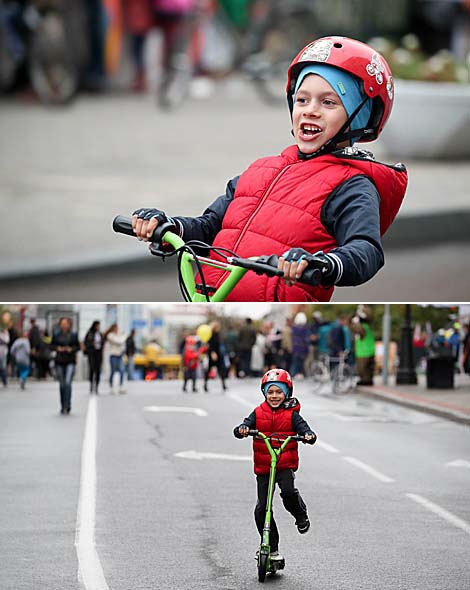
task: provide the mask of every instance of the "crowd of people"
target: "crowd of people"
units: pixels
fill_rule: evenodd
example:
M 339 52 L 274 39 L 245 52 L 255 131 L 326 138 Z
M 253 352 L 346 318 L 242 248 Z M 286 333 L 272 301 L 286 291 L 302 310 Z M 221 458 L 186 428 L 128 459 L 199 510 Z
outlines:
M 239 379 L 262 376 L 270 368 L 286 369 L 297 379 L 309 378 L 314 363 L 323 357 L 333 362 L 341 357 L 356 370 L 359 385 L 372 385 L 376 367 L 376 342 L 369 308 L 360 305 L 353 316 L 341 315 L 332 321 L 325 319 L 320 311 L 314 311 L 310 319 L 302 310 L 278 324 L 269 320 L 254 323 L 249 317 L 242 322 L 230 321 L 223 324 L 217 320 L 184 333 L 179 346 L 184 392 L 190 384 L 194 393 L 198 391 L 197 380 L 202 379 L 204 392 L 209 392 L 209 382 L 218 377 L 223 391 L 227 389 L 228 377 Z M 128 334 L 121 331 L 115 322 L 103 331 L 98 320 L 92 323 L 83 340 L 79 340 L 70 317 L 61 318 L 50 334 L 39 326 L 34 318 L 29 319 L 29 329 L 25 330 L 17 327 L 10 313 L 6 310 L 0 319 L 0 377 L 5 388 L 12 378 L 24 389 L 30 375 L 39 380 L 54 378 L 59 383 L 62 414 L 68 414 L 71 409 L 72 384 L 77 362 L 77 354 L 80 350 L 87 357 L 89 388 L 90 394 L 98 394 L 103 372 L 108 362 L 107 379 L 109 393 L 126 394 L 125 381 L 134 379 L 134 357 L 137 351 L 134 328 Z M 451 327 L 424 334 L 416 333 L 413 341 L 416 365 L 430 355 L 452 356 L 457 370 L 470 374 L 470 325 L 454 323 Z
M 98 394 L 105 359 L 109 357 L 109 374 L 108 381 L 110 393 L 127 393 L 124 384 L 126 375 L 128 380 L 132 380 L 134 372 L 133 358 L 136 352 L 135 329 L 128 334 L 120 332 L 118 325 L 114 323 L 105 331 L 101 331 L 101 323 L 97 320 L 93 322 L 82 342 L 78 337 L 70 317 L 61 317 L 54 327 L 51 336 L 46 329 L 40 329 L 35 318 L 30 319 L 29 330 L 17 328 L 10 312 L 4 312 L 1 319 L 0 332 L 0 375 L 4 387 L 8 386 L 9 380 L 18 379 L 21 389 L 25 389 L 27 380 L 31 376 L 39 380 L 54 378 L 59 382 L 61 414 L 69 414 L 71 410 L 72 383 L 77 363 L 77 353 L 81 350 L 88 360 L 88 375 L 90 386 L 90 393 Z

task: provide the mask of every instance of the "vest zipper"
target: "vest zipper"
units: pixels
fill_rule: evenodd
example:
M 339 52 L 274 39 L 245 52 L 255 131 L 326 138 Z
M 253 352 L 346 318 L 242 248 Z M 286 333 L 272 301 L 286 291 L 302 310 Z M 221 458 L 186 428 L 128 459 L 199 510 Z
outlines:
M 233 247 L 233 251 L 236 252 L 237 248 L 249 227 L 250 224 L 254 217 L 258 212 L 261 207 L 264 203 L 271 192 L 274 186 L 282 175 L 291 167 L 302 162 L 293 162 L 282 169 L 275 177 L 267 188 L 264 194 L 242 230 L 239 237 Z M 217 288 L 225 278 L 223 274 L 217 283 Z

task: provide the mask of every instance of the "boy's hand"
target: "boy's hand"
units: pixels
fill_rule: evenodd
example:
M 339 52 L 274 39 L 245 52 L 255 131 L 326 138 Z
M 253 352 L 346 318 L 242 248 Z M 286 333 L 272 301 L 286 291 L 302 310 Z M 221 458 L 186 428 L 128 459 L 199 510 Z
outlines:
M 314 254 L 312 254 L 301 248 L 292 248 L 279 257 L 278 269 L 284 271 L 284 281 L 288 286 L 292 286 L 302 275 L 307 268 L 319 269 L 321 272 L 321 279 L 314 284 L 333 284 L 338 276 L 337 264 L 332 257 L 320 251 Z
M 248 427 L 243 425 L 244 426 L 239 426 L 238 430 L 241 436 L 242 435 L 243 437 L 247 437 L 249 432 L 249 428 Z
M 284 271 L 284 276 L 283 280 L 287 286 L 293 286 L 302 275 L 308 266 L 308 262 L 304 259 L 299 262 L 294 261 L 290 262 L 281 256 L 278 262 L 278 270 Z
M 308 433 L 304 435 L 304 439 L 306 443 L 310 444 L 314 444 L 314 443 L 316 440 L 316 435 L 312 433 Z
M 154 208 L 140 208 L 133 212 L 132 221 L 132 226 L 137 238 L 140 240 L 148 241 L 150 239 L 158 225 L 168 221 L 166 214 L 161 210 Z

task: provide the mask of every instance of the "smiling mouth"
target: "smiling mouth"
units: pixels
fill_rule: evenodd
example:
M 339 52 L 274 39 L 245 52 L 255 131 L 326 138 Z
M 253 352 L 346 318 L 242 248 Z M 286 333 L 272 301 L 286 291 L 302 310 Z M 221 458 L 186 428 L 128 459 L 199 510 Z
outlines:
M 312 137 L 320 133 L 321 133 L 322 129 L 319 127 L 315 125 L 307 124 L 303 123 L 300 127 L 301 132 L 306 136 Z

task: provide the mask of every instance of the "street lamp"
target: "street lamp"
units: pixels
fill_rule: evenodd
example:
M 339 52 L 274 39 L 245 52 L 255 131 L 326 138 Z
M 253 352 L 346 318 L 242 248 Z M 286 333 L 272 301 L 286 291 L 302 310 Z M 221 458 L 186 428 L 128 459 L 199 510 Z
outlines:
M 405 317 L 401 329 L 400 352 L 400 357 L 399 366 L 397 370 L 396 381 L 397 384 L 417 384 L 417 377 L 415 368 L 412 337 L 411 314 L 411 308 L 410 304 L 405 304 Z

